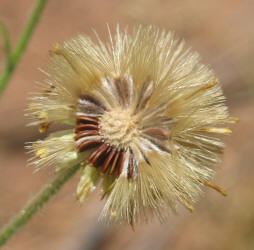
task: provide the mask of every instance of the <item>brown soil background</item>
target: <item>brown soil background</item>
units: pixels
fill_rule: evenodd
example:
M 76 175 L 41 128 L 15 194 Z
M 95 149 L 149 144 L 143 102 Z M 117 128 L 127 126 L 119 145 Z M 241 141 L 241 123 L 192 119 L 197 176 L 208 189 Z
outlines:
M 99 0 L 95 1 L 81 0 L 49 0 L 28 46 L 9 84 L 0 100 L 0 226 L 5 223 L 46 183 L 54 176 L 49 169 L 33 174 L 33 168 L 26 168 L 27 156 L 24 149 L 24 142 L 35 140 L 40 137 L 35 128 L 27 128 L 23 110 L 27 104 L 28 93 L 35 89 L 35 81 L 40 80 L 44 77 L 37 69 L 45 66 L 47 53 L 55 42 L 60 42 L 77 33 L 93 34 L 91 28 L 95 28 L 103 38 L 106 34 L 106 22 L 113 29 L 118 22 L 123 28 L 126 24 L 131 28 L 135 23 L 154 24 L 168 30 L 175 30 L 178 36 L 183 37 L 187 43 L 201 54 L 204 62 L 214 68 L 224 88 L 231 115 L 240 118 L 241 122 L 233 127 L 233 134 L 225 139 L 227 146 L 223 161 L 218 168 L 218 172 L 215 182 L 228 190 L 228 196 L 225 198 L 211 190 L 206 190 L 206 194 L 195 206 L 193 215 L 180 208 L 178 216 L 172 214 L 167 223 L 161 225 L 154 221 L 147 225 L 139 225 L 134 232 L 127 226 L 107 228 L 97 220 L 103 205 L 95 191 L 82 206 L 75 201 L 74 193 L 78 175 L 66 184 L 57 195 L 20 230 L 2 249 L 11 250 L 110 250 L 118 249 L 125 250 L 135 249 L 146 250 L 254 250 L 254 170 L 253 166 L 254 156 L 254 36 L 254 0 L 215 0 L 211 1 L 195 0 L 172 1 L 160 0 Z M 8 28 L 12 45 L 16 43 L 21 31 L 35 1 L 27 0 L 0 0 L 0 19 Z M 0 70 L 4 64 L 4 56 L 1 40 L 0 57 Z

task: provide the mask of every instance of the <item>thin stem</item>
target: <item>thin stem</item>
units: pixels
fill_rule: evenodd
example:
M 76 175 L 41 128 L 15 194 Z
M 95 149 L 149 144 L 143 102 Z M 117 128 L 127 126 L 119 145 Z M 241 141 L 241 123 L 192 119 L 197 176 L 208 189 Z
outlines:
M 35 27 L 38 22 L 40 16 L 44 6 L 46 2 L 46 0 L 37 0 L 37 1 L 33 10 L 21 35 L 16 47 L 15 48 L 13 53 L 10 57 L 11 61 L 10 59 L 8 63 L 12 62 L 11 63 L 5 67 L 3 72 L 0 78 L 0 94 L 2 93 L 13 71 L 15 67 L 19 61 L 21 55 L 24 50 Z
M 4 245 L 12 235 L 32 217 L 37 211 L 41 209 L 44 204 L 45 203 L 60 189 L 65 182 L 71 178 L 80 167 L 80 164 L 62 171 L 57 177 L 56 175 L 55 179 L 50 183 L 45 185 L 45 186 L 35 197 L 28 201 L 27 205 L 22 209 L 21 209 L 15 217 L 7 224 L 6 224 L 0 232 L 0 246 Z

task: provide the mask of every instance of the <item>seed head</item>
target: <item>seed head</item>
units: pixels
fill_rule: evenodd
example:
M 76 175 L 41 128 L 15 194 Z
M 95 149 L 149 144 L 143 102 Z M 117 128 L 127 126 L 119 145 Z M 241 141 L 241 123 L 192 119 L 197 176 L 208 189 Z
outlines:
M 66 167 L 70 168 L 76 164 L 82 164 L 80 181 L 77 188 L 77 197 L 81 202 L 96 187 L 101 179 L 102 197 L 107 200 L 101 215 L 118 222 L 127 222 L 132 225 L 141 220 L 147 220 L 151 214 L 163 221 L 168 213 L 169 207 L 174 210 L 179 202 L 192 211 L 192 204 L 200 196 L 202 185 L 209 186 L 225 195 L 224 190 L 210 182 L 214 174 L 213 168 L 220 160 L 224 146 L 219 135 L 229 134 L 231 130 L 224 125 L 236 121 L 229 117 L 223 94 L 217 78 L 211 70 L 201 63 L 197 53 L 184 49 L 184 42 L 176 38 L 174 33 L 162 31 L 152 26 L 142 27 L 138 25 L 130 36 L 126 30 L 122 33 L 117 26 L 115 39 L 109 34 L 109 42 L 104 44 L 96 33 L 97 41 L 93 42 L 88 36 L 80 35 L 65 42 L 50 52 L 50 61 L 46 81 L 41 84 L 39 93 L 31 99 L 27 114 L 33 119 L 31 125 L 38 125 L 41 132 L 47 131 L 48 127 L 58 123 L 69 124 L 73 129 L 54 133 L 44 140 L 32 143 L 29 147 L 33 154 L 32 163 L 38 168 L 48 165 L 54 165 L 58 171 Z

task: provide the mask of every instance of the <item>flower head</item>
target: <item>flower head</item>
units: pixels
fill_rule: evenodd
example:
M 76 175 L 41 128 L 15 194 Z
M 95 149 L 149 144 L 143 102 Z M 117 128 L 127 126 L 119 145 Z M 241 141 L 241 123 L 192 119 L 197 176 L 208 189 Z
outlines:
M 59 45 L 50 53 L 50 62 L 47 77 L 36 97 L 32 97 L 28 110 L 29 116 L 33 118 L 32 125 L 38 125 L 41 132 L 46 131 L 49 126 L 58 123 L 72 124 L 73 129 L 54 133 L 44 140 L 32 143 L 29 147 L 34 156 L 31 162 L 38 168 L 48 165 L 55 165 L 57 170 L 82 164 L 81 175 L 77 190 L 77 197 L 81 201 L 102 181 L 102 196 L 107 199 L 102 215 L 114 220 L 134 224 L 141 219 L 147 219 L 150 214 L 154 214 L 162 221 L 168 213 L 169 207 L 174 210 L 179 202 L 192 211 L 192 202 L 196 201 L 201 192 L 201 185 L 209 186 L 224 194 L 224 190 L 209 182 L 214 174 L 213 168 L 220 160 L 224 146 L 219 135 L 232 132 L 224 125 L 235 120 L 229 117 L 223 94 L 217 78 L 211 70 L 201 63 L 198 54 L 184 48 L 184 42 L 176 38 L 172 32 L 164 32 L 152 26 L 145 27 L 137 26 L 131 35 L 126 32 L 120 32 L 118 26 L 114 40 L 109 31 L 109 41 L 106 45 L 97 37 L 96 44 L 88 37 L 80 35 Z

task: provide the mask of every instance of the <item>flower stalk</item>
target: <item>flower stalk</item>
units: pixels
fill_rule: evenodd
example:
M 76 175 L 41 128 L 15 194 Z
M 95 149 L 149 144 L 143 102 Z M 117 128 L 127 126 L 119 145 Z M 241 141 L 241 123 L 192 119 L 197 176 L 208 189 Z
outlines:
M 64 183 L 72 177 L 80 167 L 80 165 L 76 165 L 74 166 L 66 169 L 59 173 L 53 180 L 53 181 L 45 185 L 42 189 L 35 197 L 28 201 L 27 205 L 17 213 L 15 217 L 8 223 L 4 226 L 0 232 L 0 246 L 3 246 L 13 234 L 15 234 L 19 228 L 23 226 L 37 211 L 41 209 L 44 204 L 62 187 Z
M 27 45 L 33 31 L 38 21 L 46 2 L 46 0 L 37 0 L 37 1 L 26 24 L 17 44 L 13 52 L 11 54 L 9 40 L 7 32 L 3 26 L 3 24 L 1 28 L 4 41 L 4 48 L 6 56 L 6 64 L 4 68 L 3 72 L 0 77 L 0 94 L 2 93 L 7 83 L 10 78 L 12 73 L 20 59 L 21 56 Z

